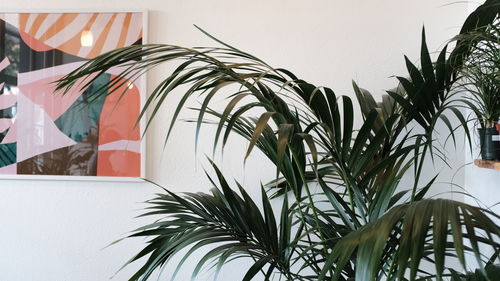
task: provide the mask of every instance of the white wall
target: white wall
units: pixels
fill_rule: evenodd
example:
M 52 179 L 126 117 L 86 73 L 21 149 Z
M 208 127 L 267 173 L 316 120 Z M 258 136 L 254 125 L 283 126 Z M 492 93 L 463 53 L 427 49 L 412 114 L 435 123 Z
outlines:
M 362 86 L 376 93 L 395 86 L 394 74 L 405 74 L 403 53 L 415 61 L 419 51 L 421 26 L 425 22 L 430 50 L 439 50 L 447 39 L 456 34 L 467 13 L 467 5 L 447 0 L 404 0 L 350 1 L 330 0 L 318 1 L 280 0 L 237 1 L 223 0 L 202 1 L 144 0 L 140 1 L 122 0 L 65 0 L 41 0 L 1 1 L 0 10 L 32 9 L 54 11 L 67 9 L 78 10 L 149 9 L 150 42 L 157 42 L 191 46 L 213 44 L 191 25 L 196 24 L 229 43 L 248 51 L 276 66 L 288 68 L 301 77 L 315 84 L 330 86 L 338 93 L 353 95 L 350 85 L 353 78 Z M 152 197 L 156 189 L 145 183 L 123 183 L 56 181 L 10 181 L 2 180 L 0 187 L 0 279 L 7 281 L 56 281 L 63 280 L 82 281 L 107 280 L 142 244 L 141 240 L 126 241 L 106 249 L 101 248 L 149 220 L 132 218 L 145 206 L 138 203 Z M 159 121 L 154 123 L 148 139 L 148 177 L 175 191 L 203 191 L 209 189 L 201 165 L 197 164 L 212 145 L 202 140 L 202 149 L 196 159 L 193 150 L 193 127 L 188 124 L 180 124 L 166 150 L 162 152 L 165 124 L 176 101 L 172 100 L 171 105 L 163 110 Z M 229 175 L 233 175 L 252 188 L 251 192 L 256 194 L 258 183 L 272 177 L 274 171 L 266 166 L 257 154 L 250 159 L 245 169 L 241 166 L 244 144 L 239 143 L 226 151 L 223 168 Z M 244 272 L 239 264 L 229 269 L 220 280 L 232 280 Z M 148 85 L 154 85 L 169 68 L 165 67 L 150 73 Z M 126 280 L 134 268 L 129 268 L 115 276 L 115 280 Z M 447 171 L 443 181 L 449 181 L 453 172 Z M 459 177 L 455 180 L 462 184 L 463 178 Z M 184 275 L 177 280 L 188 280 Z M 460 154 L 457 161 L 464 157 Z

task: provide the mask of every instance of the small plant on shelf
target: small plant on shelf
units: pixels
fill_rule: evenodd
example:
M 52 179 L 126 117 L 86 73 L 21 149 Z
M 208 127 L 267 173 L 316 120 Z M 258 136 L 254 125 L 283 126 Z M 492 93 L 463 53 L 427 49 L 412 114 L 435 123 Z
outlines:
M 459 36 L 457 43 L 466 47 L 469 51 L 460 70 L 462 76 L 461 80 L 457 83 L 460 89 L 464 90 L 467 97 L 463 101 L 473 112 L 479 125 L 478 131 L 480 140 L 481 154 L 482 159 L 487 160 L 500 160 L 500 140 L 495 140 L 495 136 L 499 134 L 496 126 L 500 117 L 500 20 L 497 20 L 491 24 L 481 27 Z

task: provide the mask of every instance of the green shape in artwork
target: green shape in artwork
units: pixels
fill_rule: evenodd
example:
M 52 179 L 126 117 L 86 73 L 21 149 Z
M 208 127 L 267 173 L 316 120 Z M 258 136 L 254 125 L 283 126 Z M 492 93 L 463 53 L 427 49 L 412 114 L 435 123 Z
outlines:
M 77 142 L 79 142 L 86 138 L 92 128 L 97 128 L 103 105 L 107 95 L 107 85 L 110 80 L 110 74 L 101 74 L 94 82 L 73 104 L 68 110 L 55 121 L 56 126 L 65 134 L 70 138 Z
M 17 159 L 16 155 L 17 151 L 17 143 L 8 143 L 6 144 L 0 144 L 0 167 L 2 167 L 10 165 L 16 163 L 16 159 Z

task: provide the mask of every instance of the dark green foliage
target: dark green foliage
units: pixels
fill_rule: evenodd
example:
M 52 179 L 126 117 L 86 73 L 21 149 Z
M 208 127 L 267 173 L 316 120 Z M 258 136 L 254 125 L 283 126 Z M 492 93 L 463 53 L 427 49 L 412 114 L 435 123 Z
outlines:
M 451 270 L 451 277 L 450 281 L 485 281 L 490 280 L 495 281 L 500 279 L 500 265 L 496 264 L 490 264 L 485 267 L 485 268 L 484 272 L 478 269 L 473 272 L 467 272 L 466 274 L 462 274 L 453 270 Z
M 0 155 L 2 156 L 0 162 L 0 167 L 2 167 L 10 165 L 16 163 L 16 161 L 17 143 L 7 143 L 5 144 L 0 144 Z
M 96 79 L 92 85 L 88 88 L 86 92 L 79 96 L 69 109 L 65 112 L 54 122 L 61 131 L 76 142 L 80 142 L 89 135 L 92 128 L 97 129 L 101 112 L 105 101 L 105 95 L 100 95 L 96 98 L 92 98 L 94 91 L 106 86 L 110 79 L 110 74 L 103 74 L 96 78 Z M 88 99 L 92 99 L 91 103 Z

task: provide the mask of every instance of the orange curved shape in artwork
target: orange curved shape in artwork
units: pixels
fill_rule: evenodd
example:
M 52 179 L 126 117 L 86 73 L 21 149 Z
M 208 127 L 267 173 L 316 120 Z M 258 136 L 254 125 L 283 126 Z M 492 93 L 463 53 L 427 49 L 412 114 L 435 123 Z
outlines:
M 98 151 L 98 157 L 97 176 L 106 176 L 129 177 L 140 177 L 140 170 L 141 157 L 140 153 L 133 152 L 124 150 L 110 150 L 106 151 Z
M 140 94 L 137 86 L 129 87 L 128 88 L 129 82 L 125 82 L 121 87 L 108 96 L 107 96 L 103 106 L 99 120 L 99 145 L 122 140 L 140 140 L 140 135 L 139 126 L 135 126 L 138 117 L 140 112 Z M 112 74 L 111 79 L 116 78 Z
M 110 143 L 120 141 L 140 141 L 140 127 L 135 125 L 140 113 L 140 95 L 139 90 L 136 86 L 128 87 L 129 82 L 126 83 L 107 97 L 104 103 L 99 120 L 99 146 Z M 127 150 L 107 150 L 105 151 L 99 151 L 98 157 L 97 172 L 97 176 L 119 176 L 136 177 L 140 175 L 141 161 L 140 153 Z M 122 93 L 126 90 L 125 94 Z

